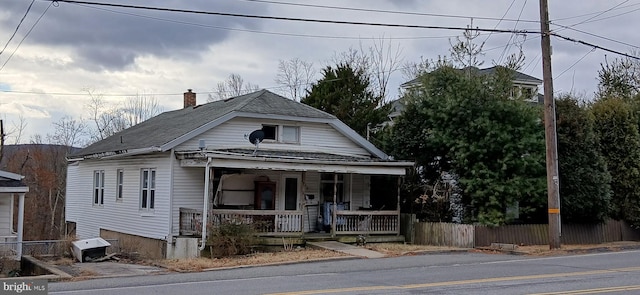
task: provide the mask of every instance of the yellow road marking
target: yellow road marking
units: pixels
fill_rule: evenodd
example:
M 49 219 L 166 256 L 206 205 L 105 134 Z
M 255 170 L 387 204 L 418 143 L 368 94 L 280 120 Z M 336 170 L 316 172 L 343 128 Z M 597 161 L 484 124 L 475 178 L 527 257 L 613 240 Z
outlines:
M 479 279 L 452 281 L 439 282 L 419 284 L 414 284 L 395 286 L 370 286 L 316 290 L 295 291 L 291 292 L 273 293 L 266 295 L 310 295 L 317 294 L 340 293 L 360 291 L 373 291 L 380 290 L 403 289 L 412 289 L 447 286 L 494 282 L 525 280 L 542 279 L 560 277 L 571 277 L 622 272 L 633 272 L 640 271 L 640 267 L 630 267 L 628 268 L 623 268 L 603 270 L 599 270 L 576 272 L 564 273 L 544 274 L 506 277 L 502 277 Z M 551 294 L 572 294 L 570 293 L 548 293 Z M 588 293 L 576 293 L 579 294 L 590 294 Z
M 636 290 L 640 290 L 640 285 L 635 285 L 631 286 L 627 286 L 613 287 L 604 288 L 588 289 L 580 290 L 562 291 L 545 293 L 541 293 L 529 294 L 532 295 L 571 295 L 592 294 L 610 292 L 618 292 Z

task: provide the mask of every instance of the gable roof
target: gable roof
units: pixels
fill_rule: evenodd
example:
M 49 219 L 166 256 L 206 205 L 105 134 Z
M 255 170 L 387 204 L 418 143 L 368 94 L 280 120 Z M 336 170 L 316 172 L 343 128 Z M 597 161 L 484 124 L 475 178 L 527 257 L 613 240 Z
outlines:
M 291 100 L 263 89 L 259 91 L 223 100 L 166 112 L 124 130 L 74 153 L 73 157 L 99 156 L 166 151 L 199 134 L 231 119 L 238 116 L 245 116 L 262 117 L 267 115 L 271 118 L 293 119 L 301 121 L 320 122 L 328 123 L 345 135 L 358 143 L 375 155 L 382 158 L 387 158 L 385 154 L 360 136 L 332 115 L 302 103 Z
M 28 187 L 24 184 L 23 180 L 24 176 L 6 171 L 0 170 L 0 192 L 28 192 Z
M 543 81 L 539 79 L 521 72 L 513 70 L 513 81 L 522 83 L 540 85 Z M 495 66 L 487 68 L 481 69 L 475 67 L 468 67 L 458 70 L 465 71 L 470 68 L 473 71 L 479 75 L 484 76 L 489 76 L 495 74 L 496 70 L 503 66 Z M 402 88 L 411 88 L 409 87 L 420 85 L 420 76 L 413 79 L 402 84 L 401 85 Z

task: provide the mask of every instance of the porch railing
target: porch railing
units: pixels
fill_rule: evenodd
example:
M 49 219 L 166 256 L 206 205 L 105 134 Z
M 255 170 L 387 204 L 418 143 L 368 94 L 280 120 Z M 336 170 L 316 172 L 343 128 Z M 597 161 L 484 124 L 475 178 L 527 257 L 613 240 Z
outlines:
M 213 226 L 217 226 L 224 222 L 231 222 L 253 224 L 257 232 L 263 236 L 276 236 L 301 235 L 304 230 L 304 220 L 302 211 L 251 210 L 212 209 L 209 214 L 208 223 Z M 351 234 L 400 234 L 399 211 L 354 211 L 338 210 L 337 215 L 336 234 L 346 235 Z M 180 208 L 180 235 L 200 236 L 202 227 L 202 210 L 185 208 Z
M 17 240 L 17 236 L 0 236 L 0 256 L 5 257 L 13 257 L 18 254 L 17 253 L 18 245 Z
M 301 211 L 287 211 L 265 210 L 222 210 L 216 209 L 211 211 L 210 215 L 211 219 L 211 224 L 215 226 L 219 225 L 223 222 L 237 222 L 249 224 L 253 224 L 258 233 L 265 236 L 272 235 L 298 235 L 302 234 L 303 228 L 303 220 Z
M 341 210 L 336 212 L 336 234 L 399 234 L 400 226 L 398 211 L 343 211 Z

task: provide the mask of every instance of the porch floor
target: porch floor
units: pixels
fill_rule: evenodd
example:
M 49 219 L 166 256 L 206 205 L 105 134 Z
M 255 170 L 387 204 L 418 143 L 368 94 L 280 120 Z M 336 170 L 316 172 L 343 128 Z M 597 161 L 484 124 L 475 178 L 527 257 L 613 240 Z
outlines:
M 334 241 L 327 241 L 311 242 L 307 241 L 307 245 L 312 247 L 330 250 L 356 256 L 368 258 L 380 258 L 385 257 L 385 254 L 367 249 L 362 247 L 355 246 Z

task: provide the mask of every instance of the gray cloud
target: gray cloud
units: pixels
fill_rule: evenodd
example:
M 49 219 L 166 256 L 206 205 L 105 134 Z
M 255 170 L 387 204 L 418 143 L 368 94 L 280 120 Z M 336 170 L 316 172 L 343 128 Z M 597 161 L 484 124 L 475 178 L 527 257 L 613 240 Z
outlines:
M 160 57 L 167 57 L 177 54 L 182 54 L 197 59 L 198 53 L 212 44 L 225 40 L 230 34 L 229 30 L 209 28 L 213 26 L 231 28 L 245 28 L 254 29 L 260 26 L 257 20 L 209 15 L 141 10 L 112 7 L 81 6 L 76 4 L 59 3 L 59 7 L 51 7 L 35 29 L 28 37 L 27 42 L 45 45 L 70 47 L 76 52 L 79 64 L 90 70 L 104 69 L 119 70 L 132 64 L 136 57 L 149 54 Z M 174 1 L 146 1 L 136 4 L 141 5 L 183 9 L 188 10 L 229 12 L 240 11 L 247 14 L 262 14 L 265 7 L 239 2 L 198 0 L 182 1 Z M 13 16 L 0 21 L 3 27 L 14 28 L 26 9 L 29 3 L 25 1 L 8 0 L 2 4 L 3 10 L 7 11 Z M 26 32 L 45 9 L 49 2 L 36 2 L 18 34 Z M 104 9 L 120 12 L 115 13 Z M 19 34 L 15 39 L 21 38 Z

